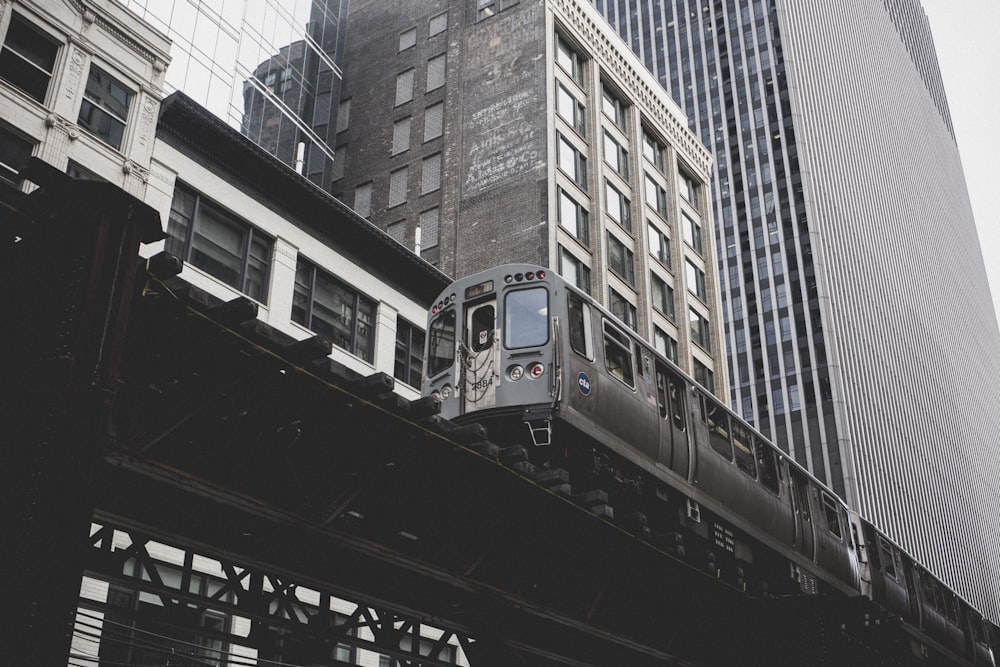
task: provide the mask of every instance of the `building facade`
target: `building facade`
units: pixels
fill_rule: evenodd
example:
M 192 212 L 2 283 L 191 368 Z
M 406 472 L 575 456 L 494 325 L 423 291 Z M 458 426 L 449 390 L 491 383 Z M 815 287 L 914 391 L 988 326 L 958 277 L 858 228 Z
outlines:
M 190 3 L 186 0 L 125 0 L 126 7 L 170 38 L 172 64 L 166 75 L 166 92 L 179 90 L 318 185 L 328 189 L 332 176 L 343 45 L 348 0 L 275 0 Z
M 858 0 L 842 3 L 728 0 L 700 5 L 675 0 L 595 0 L 596 6 L 683 109 L 691 128 L 715 154 L 712 183 L 732 406 L 996 620 L 1000 615 L 1000 536 L 998 494 L 1000 340 L 960 160 L 927 19 L 917 0 Z
M 468 3 L 451 0 L 398 3 L 353 1 L 349 12 L 338 156 L 343 160 L 332 190 L 355 210 L 445 272 L 457 277 L 506 262 L 533 262 L 554 268 L 588 292 L 706 386 L 726 394 L 713 235 L 707 186 L 710 166 L 708 152 L 687 128 L 685 117 L 590 5 L 567 0 L 533 0 Z
M 169 43 L 164 36 L 113 2 L 59 2 L 21 2 L 0 4 L 0 178 L 12 183 L 27 158 L 34 155 L 62 171 L 109 181 L 140 198 L 145 194 L 168 55 Z

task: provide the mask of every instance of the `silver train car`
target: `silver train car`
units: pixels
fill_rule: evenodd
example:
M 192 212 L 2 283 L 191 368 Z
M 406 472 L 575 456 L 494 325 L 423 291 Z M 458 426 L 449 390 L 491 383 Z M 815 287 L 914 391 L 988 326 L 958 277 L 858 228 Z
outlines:
M 693 564 L 705 568 L 756 596 L 822 593 L 868 597 L 911 631 L 915 653 L 931 648 L 972 665 L 995 665 L 994 648 L 1000 647 L 1000 631 L 866 520 L 851 511 L 836 495 L 590 297 L 544 267 L 514 263 L 456 281 L 443 292 L 429 311 L 423 393 L 441 398 L 441 416 L 457 423 L 481 423 L 497 445 L 523 447 L 534 465 L 568 471 L 574 490 L 600 489 L 612 497 L 616 520 L 634 519 L 639 530 Z

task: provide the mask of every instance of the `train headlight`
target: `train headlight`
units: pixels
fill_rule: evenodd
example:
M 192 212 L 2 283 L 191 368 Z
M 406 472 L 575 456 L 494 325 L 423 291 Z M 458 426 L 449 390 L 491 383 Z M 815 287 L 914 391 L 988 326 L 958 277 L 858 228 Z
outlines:
M 508 368 L 508 376 L 511 380 L 516 381 L 523 377 L 524 373 L 524 369 L 519 365 L 513 365 Z
M 446 400 L 450 398 L 452 394 L 452 390 L 451 386 L 446 384 L 441 388 L 440 396 L 442 400 Z
M 534 362 L 528 366 L 528 374 L 532 379 L 536 379 L 541 377 L 544 373 L 544 365 L 538 362 Z

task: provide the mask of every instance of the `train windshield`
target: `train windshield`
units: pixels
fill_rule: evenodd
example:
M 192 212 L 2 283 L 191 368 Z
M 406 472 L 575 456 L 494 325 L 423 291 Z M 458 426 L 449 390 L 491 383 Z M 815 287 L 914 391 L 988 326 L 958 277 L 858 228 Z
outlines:
M 506 296 L 504 314 L 504 344 L 507 349 L 523 348 L 542 345 L 548 342 L 549 329 L 548 320 L 547 289 L 542 287 L 509 292 Z
M 428 352 L 428 377 L 432 377 L 449 368 L 454 363 L 455 355 L 455 344 L 456 314 L 454 309 L 448 309 L 440 314 L 430 325 Z

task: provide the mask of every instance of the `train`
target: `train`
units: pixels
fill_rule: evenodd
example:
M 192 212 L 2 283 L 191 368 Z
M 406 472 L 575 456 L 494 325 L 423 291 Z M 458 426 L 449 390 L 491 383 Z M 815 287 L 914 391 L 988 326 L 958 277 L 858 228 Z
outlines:
M 565 470 L 576 485 L 603 486 L 616 496 L 615 513 L 643 516 L 641 529 L 667 535 L 674 554 L 700 563 L 751 595 L 769 596 L 822 594 L 866 597 L 908 629 L 914 653 L 955 656 L 955 664 L 996 666 L 994 651 L 1000 648 L 1000 629 L 874 525 L 852 510 L 832 491 L 586 293 L 546 267 L 527 264 L 509 264 L 468 276 L 449 285 L 429 308 L 422 393 L 440 399 L 441 416 L 458 424 L 478 423 L 487 429 L 491 442 L 526 449 L 536 465 Z

